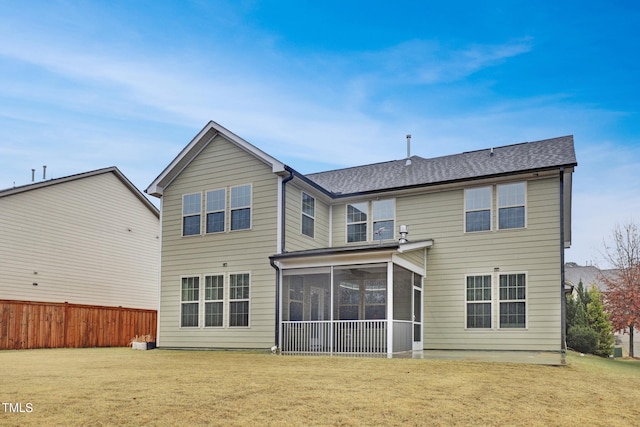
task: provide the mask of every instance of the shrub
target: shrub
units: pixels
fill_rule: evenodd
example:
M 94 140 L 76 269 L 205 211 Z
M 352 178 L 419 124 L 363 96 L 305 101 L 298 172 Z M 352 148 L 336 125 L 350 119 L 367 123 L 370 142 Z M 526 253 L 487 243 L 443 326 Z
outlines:
M 568 330 L 567 339 L 567 346 L 572 349 L 579 352 L 584 353 L 594 354 L 598 344 L 598 333 L 589 327 L 587 326 L 573 326 Z

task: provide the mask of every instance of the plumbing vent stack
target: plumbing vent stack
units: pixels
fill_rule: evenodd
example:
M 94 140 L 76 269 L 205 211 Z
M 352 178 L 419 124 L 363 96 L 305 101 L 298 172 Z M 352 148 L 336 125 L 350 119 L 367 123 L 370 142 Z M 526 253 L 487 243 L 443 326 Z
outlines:
M 407 140 L 407 157 L 405 165 L 407 165 L 405 166 L 411 165 L 411 161 L 410 156 L 411 158 L 410 150 L 411 134 L 407 134 L 406 136 Z

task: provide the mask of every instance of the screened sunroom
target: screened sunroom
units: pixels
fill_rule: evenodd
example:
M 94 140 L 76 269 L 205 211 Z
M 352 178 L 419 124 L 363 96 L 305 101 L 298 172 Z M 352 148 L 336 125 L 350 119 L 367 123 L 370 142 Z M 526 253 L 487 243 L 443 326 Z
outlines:
M 330 353 L 390 354 L 422 348 L 422 287 L 425 271 L 426 249 L 430 242 L 404 247 L 398 244 L 385 247 L 333 250 L 282 254 L 271 258 L 279 263 L 279 347 L 283 353 Z M 418 253 L 408 257 L 407 250 Z M 323 256 L 313 256 L 315 252 Z

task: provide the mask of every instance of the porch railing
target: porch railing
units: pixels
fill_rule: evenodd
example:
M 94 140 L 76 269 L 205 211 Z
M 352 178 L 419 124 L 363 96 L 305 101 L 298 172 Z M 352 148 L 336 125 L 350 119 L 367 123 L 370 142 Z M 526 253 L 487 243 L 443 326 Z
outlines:
M 387 353 L 387 320 L 341 320 L 339 321 L 282 321 L 282 352 L 289 353 Z

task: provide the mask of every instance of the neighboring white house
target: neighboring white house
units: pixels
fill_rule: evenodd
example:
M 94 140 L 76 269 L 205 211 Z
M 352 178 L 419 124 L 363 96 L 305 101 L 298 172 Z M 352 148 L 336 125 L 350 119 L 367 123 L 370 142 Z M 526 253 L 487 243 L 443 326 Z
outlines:
M 162 223 L 161 285 L 158 346 L 168 348 L 268 348 L 275 344 L 285 353 L 391 353 L 416 349 L 451 350 L 521 350 L 555 352 L 563 351 L 564 251 L 571 243 L 571 184 L 573 170 L 577 166 L 572 135 L 428 159 L 414 156 L 392 161 L 306 175 L 301 174 L 215 122 L 209 122 L 150 185 L 145 192 L 161 199 Z
M 160 250 L 159 211 L 115 166 L 62 178 L 52 179 L 0 191 L 0 300 L 80 304 L 158 310 L 158 285 Z

